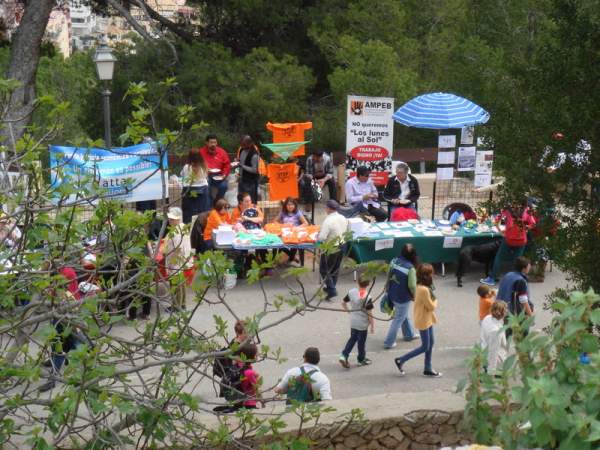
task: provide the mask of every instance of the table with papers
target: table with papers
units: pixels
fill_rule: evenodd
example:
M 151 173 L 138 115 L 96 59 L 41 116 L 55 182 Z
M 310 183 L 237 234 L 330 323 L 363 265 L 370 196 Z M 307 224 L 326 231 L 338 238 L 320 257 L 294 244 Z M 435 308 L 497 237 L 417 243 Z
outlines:
M 353 238 L 351 249 L 351 257 L 360 263 L 377 260 L 389 261 L 400 254 L 402 247 L 407 243 L 411 243 L 415 248 L 421 262 L 436 263 L 453 262 L 457 261 L 460 250 L 463 246 L 483 244 L 496 239 L 501 239 L 501 235 L 496 228 L 488 225 L 475 225 L 471 228 L 463 226 L 456 230 L 452 229 L 448 221 L 438 221 L 425 220 L 421 221 L 401 222 L 387 222 L 371 224 L 368 230 Z

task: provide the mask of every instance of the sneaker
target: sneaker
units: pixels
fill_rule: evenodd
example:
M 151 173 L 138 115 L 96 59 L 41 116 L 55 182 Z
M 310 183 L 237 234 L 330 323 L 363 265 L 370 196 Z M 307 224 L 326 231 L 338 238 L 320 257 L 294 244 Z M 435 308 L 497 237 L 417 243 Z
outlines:
M 423 374 L 426 377 L 437 378 L 442 377 L 443 374 L 441 372 L 437 372 L 432 370 L 430 371 L 424 371 Z
M 396 358 L 394 361 L 400 373 L 400 376 L 404 376 L 405 375 L 405 371 L 403 369 L 403 363 L 400 358 Z
M 391 349 L 397 346 L 397 343 L 395 342 L 390 346 L 384 346 L 384 349 L 387 350 Z
M 358 362 L 358 365 L 361 366 L 367 366 L 372 364 L 372 361 L 370 359 L 366 358 Z
M 348 360 L 349 359 L 342 355 L 339 357 L 339 361 L 342 366 L 343 367 L 347 369 L 351 368 L 350 367 Z
M 39 389 L 40 392 L 46 392 L 53 389 L 56 385 L 55 381 L 50 381 L 40 386 Z
M 420 339 L 420 335 L 418 334 L 416 334 L 409 338 L 403 338 L 404 341 L 409 342 Z
M 494 286 L 496 284 L 495 280 L 491 277 L 485 277 L 487 278 L 480 279 L 480 283 L 490 286 Z

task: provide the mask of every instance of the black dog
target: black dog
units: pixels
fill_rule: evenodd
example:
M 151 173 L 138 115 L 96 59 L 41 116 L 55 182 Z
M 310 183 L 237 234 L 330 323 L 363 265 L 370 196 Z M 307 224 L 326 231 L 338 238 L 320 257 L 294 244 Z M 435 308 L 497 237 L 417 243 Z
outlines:
M 456 271 L 457 283 L 457 287 L 462 287 L 462 278 L 470 266 L 472 260 L 480 263 L 485 264 L 485 276 L 487 277 L 490 269 L 500 245 L 500 241 L 496 239 L 495 241 L 479 245 L 467 246 L 460 250 L 458 261 L 458 266 Z

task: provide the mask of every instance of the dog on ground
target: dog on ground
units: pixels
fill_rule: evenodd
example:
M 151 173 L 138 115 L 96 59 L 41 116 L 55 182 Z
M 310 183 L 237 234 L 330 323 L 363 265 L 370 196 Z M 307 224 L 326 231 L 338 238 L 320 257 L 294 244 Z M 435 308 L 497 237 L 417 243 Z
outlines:
M 485 265 L 485 276 L 487 277 L 497 252 L 500 246 L 500 240 L 495 240 L 488 243 L 477 245 L 467 246 L 461 249 L 459 254 L 457 270 L 456 269 L 457 285 L 458 287 L 462 287 L 462 278 L 469 268 L 472 261 L 476 261 Z

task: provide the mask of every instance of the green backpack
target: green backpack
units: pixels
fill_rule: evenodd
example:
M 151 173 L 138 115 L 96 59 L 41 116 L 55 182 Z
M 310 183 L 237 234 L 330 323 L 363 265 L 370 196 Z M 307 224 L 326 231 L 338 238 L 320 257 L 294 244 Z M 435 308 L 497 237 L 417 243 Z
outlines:
M 309 372 L 305 371 L 304 367 L 300 367 L 301 374 L 291 380 L 290 380 L 287 392 L 287 399 L 286 403 L 290 404 L 294 401 L 303 403 L 316 401 L 312 388 L 312 383 L 311 375 L 319 371 L 315 368 Z

